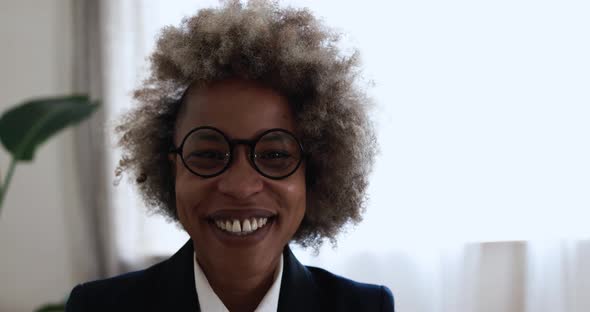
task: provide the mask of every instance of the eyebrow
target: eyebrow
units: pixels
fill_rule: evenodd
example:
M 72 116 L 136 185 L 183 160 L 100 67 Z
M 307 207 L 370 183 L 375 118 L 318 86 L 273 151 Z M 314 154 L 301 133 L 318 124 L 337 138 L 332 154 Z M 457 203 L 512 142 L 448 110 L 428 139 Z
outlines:
M 203 133 L 197 133 L 197 137 L 200 139 L 207 141 L 219 142 L 224 140 L 224 138 L 217 134 Z
M 267 142 L 268 141 L 279 141 L 281 142 L 288 141 L 287 137 L 284 135 L 282 135 L 277 133 L 275 134 L 270 136 L 266 135 L 263 137 L 261 141 Z

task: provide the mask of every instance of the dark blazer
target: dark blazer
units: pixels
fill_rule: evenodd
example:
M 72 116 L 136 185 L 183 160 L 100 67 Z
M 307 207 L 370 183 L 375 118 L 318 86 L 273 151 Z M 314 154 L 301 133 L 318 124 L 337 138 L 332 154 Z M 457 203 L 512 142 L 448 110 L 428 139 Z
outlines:
M 193 263 L 193 246 L 190 239 L 179 251 L 170 258 L 147 269 L 111 278 L 77 285 L 72 291 L 66 307 L 66 312 L 94 311 L 199 311 L 199 307 L 194 280 Z M 322 269 L 303 266 L 295 257 L 287 246 L 284 251 L 284 265 L 278 305 L 278 311 L 383 311 L 394 312 L 394 300 L 391 292 L 387 287 L 360 283 L 332 274 Z

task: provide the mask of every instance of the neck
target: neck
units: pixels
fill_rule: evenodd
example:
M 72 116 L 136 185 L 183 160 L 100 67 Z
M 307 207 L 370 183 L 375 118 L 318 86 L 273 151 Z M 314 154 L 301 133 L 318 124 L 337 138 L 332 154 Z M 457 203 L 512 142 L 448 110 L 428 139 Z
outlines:
M 281 255 L 272 261 L 271 265 L 260 268 L 248 268 L 240 267 L 236 269 L 227 269 L 237 267 L 234 265 L 222 263 L 213 264 L 202 261 L 197 254 L 197 260 L 207 279 L 213 290 L 230 311 L 245 312 L 249 312 L 254 311 L 270 288 L 274 281 L 275 273 L 278 268 Z

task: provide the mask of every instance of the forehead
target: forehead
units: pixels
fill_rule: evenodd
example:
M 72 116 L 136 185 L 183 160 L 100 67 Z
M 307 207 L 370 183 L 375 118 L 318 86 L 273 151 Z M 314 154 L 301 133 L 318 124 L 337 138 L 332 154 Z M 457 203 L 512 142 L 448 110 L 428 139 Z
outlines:
M 176 139 L 180 139 L 193 128 L 201 126 L 211 126 L 219 129 L 232 138 L 251 138 L 264 131 L 273 128 L 280 128 L 295 132 L 295 124 L 293 115 L 287 99 L 277 91 L 256 82 L 241 80 L 225 80 L 199 88 L 188 88 L 184 101 L 185 106 L 177 120 L 176 129 Z

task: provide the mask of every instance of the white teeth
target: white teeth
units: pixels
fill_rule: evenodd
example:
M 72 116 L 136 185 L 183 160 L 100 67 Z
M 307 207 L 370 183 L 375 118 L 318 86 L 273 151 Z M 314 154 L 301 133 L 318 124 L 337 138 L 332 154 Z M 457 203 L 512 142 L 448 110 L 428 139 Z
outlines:
M 252 233 L 257 230 L 265 226 L 268 220 L 267 218 L 252 218 L 248 219 L 244 219 L 241 223 L 239 219 L 227 220 L 216 220 L 215 223 L 217 227 L 227 232 L 239 235 L 244 235 Z
M 252 230 L 250 222 L 247 218 L 246 220 L 243 221 L 243 225 L 242 228 L 244 232 L 251 232 Z
M 238 220 L 234 220 L 233 223 L 231 231 L 235 233 L 241 232 L 241 226 L 239 221 Z

